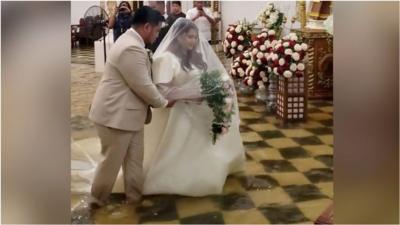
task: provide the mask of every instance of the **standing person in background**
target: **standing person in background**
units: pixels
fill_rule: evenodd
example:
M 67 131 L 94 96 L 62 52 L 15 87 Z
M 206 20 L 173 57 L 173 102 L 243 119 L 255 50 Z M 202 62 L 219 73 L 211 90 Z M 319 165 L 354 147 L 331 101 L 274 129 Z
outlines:
M 211 27 L 216 23 L 214 19 L 210 10 L 204 7 L 204 1 L 194 1 L 195 7 L 189 10 L 188 10 L 186 18 L 191 20 L 195 23 L 199 30 L 199 31 L 210 44 L 211 42 Z
M 171 4 L 171 13 L 168 18 L 167 20 L 167 24 L 169 24 L 169 26 L 172 26 L 175 21 L 179 18 L 182 17 L 182 18 L 186 18 L 186 14 L 182 12 L 181 5 L 181 1 L 172 1 Z
M 161 29 L 158 37 L 153 44 L 146 46 L 149 49 L 153 52 L 155 52 L 161 42 L 165 36 L 168 32 L 171 25 L 167 23 L 165 23 Z M 167 20 L 169 16 L 166 14 L 165 9 L 165 2 L 163 1 L 149 1 L 149 6 L 153 9 L 161 13 L 164 17 Z
M 122 1 L 119 5 L 119 6 L 115 8 L 114 13 L 114 14 L 110 16 L 110 18 L 108 26 L 109 29 L 113 29 L 114 42 L 127 30 L 131 27 L 132 21 L 132 10 L 130 4 L 126 1 Z

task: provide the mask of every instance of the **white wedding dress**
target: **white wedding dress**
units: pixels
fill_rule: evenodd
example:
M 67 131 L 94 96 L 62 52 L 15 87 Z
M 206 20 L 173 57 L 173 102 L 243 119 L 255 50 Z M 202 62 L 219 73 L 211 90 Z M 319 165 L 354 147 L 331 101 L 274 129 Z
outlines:
M 190 196 L 202 196 L 221 193 L 225 182 L 228 175 L 243 170 L 245 159 L 244 151 L 239 130 L 239 122 L 232 122 L 229 132 L 218 139 L 214 146 L 210 133 L 212 112 L 205 102 L 201 103 L 187 103 L 179 101 L 171 108 L 153 109 L 153 118 L 151 123 L 145 127 L 145 139 L 144 170 L 145 180 L 142 194 L 174 194 Z M 199 76 L 199 72 L 196 68 L 188 72 L 184 71 L 178 58 L 172 53 L 166 51 L 153 60 L 153 79 L 155 83 L 168 83 L 174 86 L 180 86 L 195 76 Z M 234 116 L 238 117 L 238 112 Z

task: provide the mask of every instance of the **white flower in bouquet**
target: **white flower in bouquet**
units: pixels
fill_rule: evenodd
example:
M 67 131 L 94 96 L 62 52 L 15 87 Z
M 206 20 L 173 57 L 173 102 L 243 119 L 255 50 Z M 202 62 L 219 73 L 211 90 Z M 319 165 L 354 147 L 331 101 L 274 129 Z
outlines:
M 289 40 L 290 38 L 289 34 L 288 36 L 286 36 L 282 37 L 282 40 Z
M 233 35 L 232 37 L 232 34 L 228 34 L 228 39 L 232 39 Z
M 285 59 L 281 58 L 280 60 L 279 58 L 279 65 L 282 66 L 285 64 Z
M 300 63 L 297 65 L 297 69 L 301 71 L 303 71 L 305 69 L 305 65 L 302 63 Z
M 242 62 L 244 64 L 248 63 L 247 62 L 247 60 L 246 59 L 242 59 L 241 63 Z
M 258 49 L 256 48 L 255 47 L 252 51 L 253 56 L 254 55 L 258 53 Z
M 245 74 L 243 73 L 239 73 L 239 77 L 244 77 Z
M 245 54 L 243 54 L 245 58 L 248 58 L 250 56 L 248 52 L 247 51 L 243 53 Z
M 293 53 L 292 49 L 288 48 L 290 49 L 285 49 L 285 53 L 284 51 L 285 55 L 292 55 Z
M 251 44 L 253 44 L 253 46 L 255 46 L 260 42 L 257 41 L 255 41 Z
M 269 56 L 270 58 L 270 55 L 267 51 L 265 54 L 264 52 L 264 56 L 267 60 Z
M 235 30 L 235 28 L 234 27 L 230 27 L 229 30 L 231 32 Z
M 263 84 L 264 86 L 263 81 L 261 81 L 261 80 L 257 82 L 258 87 L 259 86 L 263 86 Z
M 272 60 L 274 60 L 278 59 L 278 55 L 277 54 L 273 54 L 272 56 Z
M 259 60 L 260 59 L 264 57 L 264 54 L 262 52 L 258 52 L 256 56 Z
M 240 73 L 244 73 L 244 72 L 243 68 L 239 68 L 236 70 Z
M 236 41 L 232 41 L 231 45 L 234 49 L 237 45 L 237 42 Z
M 276 66 L 273 70 L 274 74 L 279 75 L 277 68 Z
M 236 70 L 233 69 L 231 72 L 232 72 L 232 74 L 236 76 L 237 74 Z
M 265 51 L 266 50 L 266 46 L 265 45 L 261 45 L 260 48 L 261 51 Z
M 279 42 L 277 40 L 273 40 L 271 43 L 272 46 L 274 46 Z
M 230 52 L 233 56 L 236 52 L 235 49 L 230 49 Z
M 289 46 L 289 42 L 285 42 L 282 44 L 284 47 L 288 47 Z
M 283 72 L 283 76 L 287 78 L 291 78 L 293 74 L 292 73 L 291 71 L 287 70 Z
M 253 70 L 250 71 L 250 76 L 254 76 L 255 71 Z
M 292 54 L 292 56 L 293 60 L 297 61 L 301 58 L 300 57 L 299 53 L 295 52 Z
M 240 33 L 242 31 L 242 27 L 239 25 L 238 25 L 235 30 L 236 33 Z
M 263 62 L 259 59 L 256 60 L 256 61 L 258 65 L 261 65 L 262 63 Z
M 268 73 L 271 73 L 272 71 L 271 67 L 267 67 L 268 69 Z
M 243 41 L 244 39 L 243 35 L 239 35 L 238 38 L 238 40 Z
M 247 82 L 248 85 L 251 86 L 253 85 L 253 80 L 250 78 Z
M 267 82 L 268 80 L 268 78 L 266 77 L 264 77 L 262 78 L 263 82 Z
M 266 73 L 264 71 L 260 71 L 260 77 L 263 77 L 261 78 L 266 77 Z
M 269 16 L 270 15 L 270 11 L 268 10 L 265 11 L 265 16 Z
M 268 33 L 268 35 L 275 35 L 277 33 L 273 30 L 269 30 Z
M 282 44 L 281 43 L 277 43 L 275 46 L 275 50 L 276 50 L 282 46 Z
M 229 45 L 230 45 L 228 41 L 226 40 L 225 39 L 224 44 L 227 48 Z
M 236 67 L 238 67 L 239 66 L 239 62 L 235 62 L 233 66 Z
M 291 41 L 297 41 L 298 39 L 297 35 L 291 35 L 290 38 Z
M 239 51 L 243 51 L 244 47 L 243 45 L 238 45 L 238 48 L 237 48 Z
M 300 44 L 295 44 L 294 48 L 295 52 L 296 50 L 297 52 L 302 50 L 302 48 Z
M 308 49 L 308 45 L 306 43 L 302 43 L 301 46 L 302 50 L 305 51 Z
M 260 85 L 262 86 L 259 86 L 260 91 L 261 90 L 265 90 L 265 86 L 264 85 Z
M 249 66 L 252 64 L 250 60 L 248 60 L 247 63 L 248 67 Z
M 297 65 L 294 63 L 293 62 L 290 66 L 290 70 L 294 72 L 297 70 Z

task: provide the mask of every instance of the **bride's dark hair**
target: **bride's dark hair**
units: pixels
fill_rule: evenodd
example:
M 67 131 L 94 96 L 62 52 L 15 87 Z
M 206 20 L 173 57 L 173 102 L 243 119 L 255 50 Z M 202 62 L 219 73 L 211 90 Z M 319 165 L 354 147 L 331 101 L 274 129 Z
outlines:
M 193 65 L 202 70 L 207 70 L 207 65 L 203 60 L 201 52 L 196 51 L 199 44 L 199 39 L 196 47 L 190 50 L 183 46 L 181 44 L 178 40 L 178 37 L 187 33 L 192 30 L 194 30 L 198 36 L 199 32 L 197 26 L 191 21 L 187 19 L 178 19 L 171 28 L 177 31 L 177 33 L 174 38 L 174 39 L 168 47 L 167 50 L 171 52 L 178 57 L 181 61 L 181 66 L 184 71 L 188 71 L 193 69 L 192 65 Z

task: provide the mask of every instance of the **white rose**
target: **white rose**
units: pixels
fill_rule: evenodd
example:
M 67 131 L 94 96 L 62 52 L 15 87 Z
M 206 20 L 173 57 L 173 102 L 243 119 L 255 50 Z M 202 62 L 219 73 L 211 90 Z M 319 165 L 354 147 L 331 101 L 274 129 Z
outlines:
M 292 56 L 293 60 L 297 61 L 301 58 L 300 57 L 299 53 L 296 52 L 292 54 Z
M 288 47 L 289 45 L 289 43 L 288 42 L 284 42 L 283 45 L 284 47 Z
M 266 50 L 266 46 L 265 45 L 261 45 L 260 48 L 261 51 L 265 51 Z
M 250 56 L 248 52 L 246 52 L 248 51 L 244 52 L 244 57 L 247 58 Z
M 236 72 L 236 70 L 232 70 L 232 74 L 234 75 L 238 74 Z
M 224 44 L 225 46 L 229 46 L 229 42 L 226 40 L 225 39 Z
M 289 40 L 290 38 L 290 36 L 285 36 L 281 39 L 284 40 Z
M 241 63 L 246 64 L 247 62 L 247 60 L 246 59 L 242 59 Z
M 237 42 L 236 41 L 232 41 L 231 45 L 232 47 L 236 47 L 237 46 Z
M 239 65 L 239 63 L 237 62 L 235 62 L 234 67 L 238 67 Z
M 233 56 L 236 52 L 235 49 L 230 49 L 230 52 Z
M 240 73 L 244 73 L 244 72 L 243 68 L 238 68 L 238 72 Z
M 285 64 L 285 60 L 282 58 L 280 59 L 279 60 L 279 65 L 282 66 Z
M 292 49 L 285 49 L 285 52 L 283 52 L 287 55 L 292 55 L 293 52 Z
M 302 43 L 301 46 L 302 50 L 305 51 L 308 49 L 308 45 L 306 43 Z
M 293 62 L 290 66 L 290 70 L 294 72 L 297 70 L 297 65 L 294 63 Z
M 297 39 L 299 38 L 295 35 L 292 35 L 290 38 L 290 40 L 295 41 L 299 40 Z
M 251 86 L 253 85 L 253 81 L 249 79 L 247 82 L 248 85 Z
M 268 11 L 265 11 L 265 16 L 269 16 L 270 15 L 270 11 L 266 10 Z
M 261 78 L 266 77 L 266 73 L 264 71 L 260 71 L 260 76 L 263 77 Z
M 271 43 L 272 46 L 274 46 L 279 42 L 277 40 L 273 40 Z
M 267 60 L 270 55 L 269 53 L 265 53 L 264 56 Z
M 240 78 L 241 77 L 244 77 L 245 73 L 243 72 L 244 73 L 239 73 Z
M 250 60 L 248 60 L 247 63 L 248 67 L 249 66 L 252 64 Z
M 259 59 L 256 60 L 257 64 L 261 65 L 262 63 L 263 62 Z
M 297 44 L 295 44 L 294 48 L 295 52 L 296 50 L 297 52 L 302 50 L 302 49 L 301 45 Z
M 281 43 L 277 43 L 275 46 L 275 49 L 277 49 L 281 47 L 283 45 Z
M 239 51 L 243 51 L 244 47 L 243 45 L 239 45 L 238 48 Z
M 238 38 L 238 40 L 243 41 L 244 39 L 245 38 L 241 35 L 239 35 Z
M 230 27 L 229 30 L 231 32 L 235 30 L 235 28 L 234 27 Z
M 268 73 L 271 73 L 272 71 L 271 67 L 267 67 L 268 69 Z
M 297 69 L 301 71 L 303 71 L 305 69 L 305 65 L 302 63 L 300 63 L 297 65 Z
M 253 56 L 254 55 L 258 53 L 258 49 L 254 48 L 252 51 Z
M 268 33 L 268 35 L 275 35 L 275 31 L 273 30 L 269 30 Z
M 268 78 L 266 77 L 264 77 L 262 78 L 263 82 L 267 82 L 268 80 Z
M 286 70 L 285 72 L 284 70 L 283 76 L 287 78 L 291 78 L 292 76 L 292 72 L 288 70 Z
M 260 59 L 264 57 L 264 54 L 262 52 L 258 52 L 256 56 L 257 56 L 258 59 Z
M 273 70 L 273 72 L 277 75 L 279 75 L 277 68 L 275 67 Z
M 258 41 L 254 41 L 253 44 L 253 46 L 256 46 L 259 42 Z
M 241 26 L 240 25 L 236 27 L 235 31 L 236 33 L 240 33 L 242 30 Z
M 250 76 L 253 76 L 255 71 L 253 70 L 250 71 Z
M 232 37 L 232 34 L 229 34 L 228 37 L 228 39 L 232 39 L 233 35 Z
M 274 60 L 278 59 L 278 55 L 277 54 L 273 54 L 272 59 L 273 60 Z

